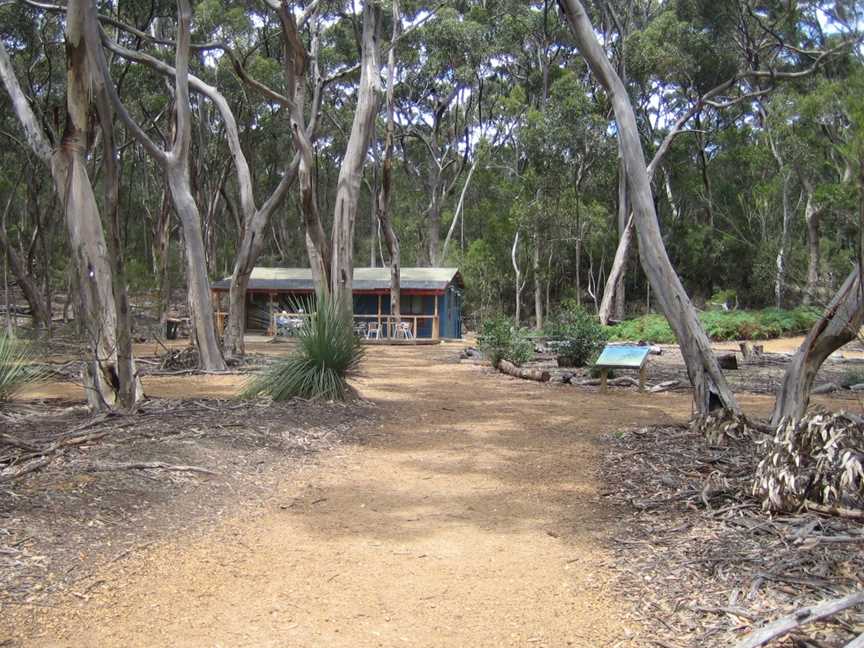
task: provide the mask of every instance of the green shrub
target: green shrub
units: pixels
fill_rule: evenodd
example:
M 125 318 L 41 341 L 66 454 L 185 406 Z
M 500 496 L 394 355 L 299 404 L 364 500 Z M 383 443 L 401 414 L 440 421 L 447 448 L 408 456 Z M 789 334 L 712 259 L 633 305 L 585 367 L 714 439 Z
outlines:
M 806 333 L 821 316 L 816 308 L 800 307 L 792 310 L 770 308 L 754 311 L 709 311 L 700 313 L 699 317 L 710 339 L 717 341 L 770 339 L 779 337 Z M 656 343 L 674 343 L 675 339 L 672 330 L 662 315 L 651 314 L 622 322 L 608 329 L 610 339 L 618 341 L 635 341 L 644 340 Z
M 0 333 L 0 403 L 8 400 L 24 386 L 44 379 L 45 373 L 32 366 L 32 356 L 28 348 L 25 344 L 6 335 Z
M 493 366 L 497 365 L 502 358 L 520 366 L 533 357 L 534 349 L 534 344 L 524 329 L 514 329 L 511 319 L 502 315 L 484 320 L 480 340 L 480 347 L 489 359 Z
M 851 387 L 851 386 L 864 383 L 864 369 L 850 369 L 844 373 L 843 377 L 840 382 L 840 386 L 847 388 Z
M 560 365 L 580 367 L 594 360 L 608 337 L 606 332 L 594 316 L 571 300 L 567 300 L 561 304 L 561 309 L 550 318 L 545 328 L 546 334 L 554 344 Z
M 274 400 L 286 400 L 294 397 L 344 400 L 349 392 L 347 378 L 357 370 L 363 354 L 360 338 L 354 334 L 351 320 L 345 317 L 339 302 L 327 296 L 319 296 L 316 306 L 310 302 L 297 306 L 296 311 L 301 307 L 309 312 L 296 338 L 297 346 L 288 357 L 276 362 L 250 381 L 240 396 L 246 398 L 269 394 Z

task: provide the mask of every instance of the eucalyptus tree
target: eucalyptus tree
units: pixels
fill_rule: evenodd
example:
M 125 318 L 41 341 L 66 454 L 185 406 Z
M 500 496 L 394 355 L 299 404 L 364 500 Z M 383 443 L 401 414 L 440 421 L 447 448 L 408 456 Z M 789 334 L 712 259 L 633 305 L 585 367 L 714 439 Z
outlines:
M 201 216 L 193 194 L 190 179 L 190 151 L 192 140 L 192 115 L 189 93 L 189 66 L 192 10 L 188 0 L 177 0 L 177 31 L 175 53 L 174 114 L 174 141 L 167 150 L 157 145 L 128 112 L 120 97 L 101 48 L 98 20 L 94 5 L 87 22 L 88 39 L 113 107 L 132 135 L 144 148 L 156 163 L 164 169 L 174 208 L 183 226 L 187 267 L 188 294 L 192 320 L 193 339 L 198 349 L 201 368 L 206 371 L 219 371 L 227 368 L 217 340 L 201 223 Z
M 118 332 L 118 309 L 128 309 L 125 296 L 125 285 L 114 286 L 116 266 L 112 268 L 97 201 L 87 170 L 86 160 L 92 96 L 91 89 L 101 87 L 92 65 L 93 53 L 87 45 L 85 35 L 89 5 L 88 0 L 74 0 L 67 5 L 64 36 L 66 53 L 66 121 L 61 139 L 51 132 L 46 133 L 22 91 L 4 44 L 0 40 L 0 73 L 27 141 L 36 156 L 50 169 L 56 192 L 64 209 L 71 254 L 76 268 L 79 300 L 78 316 L 82 318 L 88 343 L 88 354 L 85 358 L 84 383 L 87 400 L 91 410 L 130 409 L 143 394 L 132 357 L 128 312 L 119 313 L 120 325 L 126 329 Z M 110 129 L 109 118 L 100 121 L 103 129 Z M 104 148 L 113 159 L 113 145 Z M 112 194 L 116 187 L 108 186 L 106 194 Z
M 741 413 L 737 401 L 721 370 L 693 306 L 670 262 L 660 233 L 650 181 L 633 109 L 626 89 L 596 38 L 595 33 L 585 9 L 579 0 L 560 0 L 560 5 L 569 23 L 578 48 L 592 72 L 607 91 L 613 106 L 633 212 L 643 268 L 659 301 L 661 308 L 678 340 L 693 390 L 695 410 L 698 416 L 705 416 L 711 410 L 713 398 L 717 398 L 723 408 L 735 414 Z
M 671 96 L 675 100 L 668 103 L 663 119 L 669 126 L 656 130 L 657 145 L 651 170 L 656 171 L 676 137 L 689 131 L 698 136 L 695 162 L 700 170 L 703 186 L 702 202 L 707 223 L 713 220 L 713 201 L 704 126 L 726 112 L 736 108 L 747 112 L 752 102 L 773 92 L 777 83 L 793 81 L 807 77 L 848 49 L 855 39 L 827 40 L 819 29 L 818 13 L 830 4 L 816 0 L 800 4 L 791 14 L 779 6 L 770 5 L 765 16 L 752 9 L 746 0 L 718 4 L 700 0 L 689 0 L 667 5 L 634 39 L 629 73 L 643 85 L 655 87 L 660 97 Z M 620 279 L 632 239 L 633 218 L 621 238 L 604 297 Z M 601 323 L 608 321 L 612 303 L 605 298 L 600 311 Z M 738 118 L 734 114 L 726 124 Z M 687 129 L 692 121 L 696 129 Z

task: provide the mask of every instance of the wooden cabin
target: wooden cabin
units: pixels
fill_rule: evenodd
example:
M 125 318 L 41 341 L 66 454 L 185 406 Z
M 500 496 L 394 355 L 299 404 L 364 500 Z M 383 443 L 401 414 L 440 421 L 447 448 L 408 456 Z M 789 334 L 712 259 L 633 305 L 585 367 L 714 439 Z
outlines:
M 458 268 L 424 267 L 402 267 L 401 272 L 401 319 L 409 328 L 412 337 L 423 339 L 462 338 L 461 320 L 464 286 Z M 284 310 L 293 318 L 304 317 L 297 306 L 314 297 L 314 286 L 310 268 L 279 268 L 255 267 L 252 273 L 247 293 L 246 314 L 246 330 L 250 333 L 276 334 L 275 315 Z M 389 336 L 393 325 L 390 315 L 390 268 L 355 268 L 353 280 L 353 307 L 355 323 L 362 330 L 374 330 L 377 325 L 382 337 Z M 226 314 L 231 277 L 227 277 L 211 285 L 218 326 L 221 332 Z

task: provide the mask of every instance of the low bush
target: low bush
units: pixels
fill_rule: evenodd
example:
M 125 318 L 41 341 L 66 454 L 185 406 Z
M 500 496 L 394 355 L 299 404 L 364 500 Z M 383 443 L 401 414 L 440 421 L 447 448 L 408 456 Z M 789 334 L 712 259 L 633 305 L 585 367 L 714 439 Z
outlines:
M 574 302 L 568 300 L 563 302 L 560 310 L 548 319 L 545 329 L 545 333 L 553 344 L 560 366 L 580 367 L 592 362 L 600 351 L 607 338 L 607 334 L 603 327 L 598 323 L 596 317 L 589 313 L 582 307 Z
M 699 316 L 709 338 L 715 341 L 771 339 L 779 337 L 806 333 L 821 316 L 818 310 L 804 306 L 790 310 L 771 308 L 753 311 L 709 311 L 700 313 Z M 609 338 L 618 341 L 636 341 L 643 340 L 658 343 L 674 343 L 675 339 L 669 324 L 662 315 L 650 314 L 609 327 Z
M 0 403 L 8 400 L 24 386 L 44 379 L 44 373 L 32 365 L 32 357 L 27 346 L 21 342 L 4 334 L 0 334 Z
M 518 329 L 514 327 L 510 318 L 502 315 L 491 318 L 484 321 L 480 338 L 480 346 L 492 365 L 496 366 L 501 359 L 507 360 L 517 365 L 523 364 L 532 359 L 534 352 L 534 344 L 524 329 Z
M 240 396 L 245 398 L 268 395 L 275 400 L 285 400 L 295 397 L 322 399 L 345 400 L 349 392 L 347 378 L 356 371 L 363 356 L 360 338 L 354 334 L 351 320 L 344 317 L 340 303 L 331 298 L 321 295 L 314 306 L 308 303 L 301 306 L 311 314 L 306 318 L 296 337 L 297 347 L 287 358 L 278 361 L 251 380 Z

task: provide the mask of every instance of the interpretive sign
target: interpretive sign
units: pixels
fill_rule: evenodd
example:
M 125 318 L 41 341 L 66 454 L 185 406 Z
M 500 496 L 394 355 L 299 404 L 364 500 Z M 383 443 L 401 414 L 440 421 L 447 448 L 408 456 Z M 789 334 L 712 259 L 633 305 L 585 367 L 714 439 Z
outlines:
M 639 370 L 639 390 L 644 392 L 645 380 L 645 365 L 651 349 L 647 346 L 623 345 L 607 345 L 594 365 L 601 370 L 601 391 L 606 392 L 607 386 L 608 369 L 630 368 Z
M 632 368 L 639 369 L 644 365 L 650 352 L 650 347 L 646 346 L 622 345 L 607 345 L 602 352 L 595 364 L 599 367 L 620 368 Z

